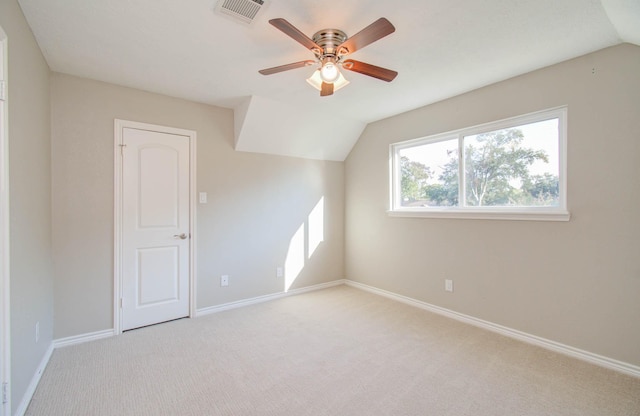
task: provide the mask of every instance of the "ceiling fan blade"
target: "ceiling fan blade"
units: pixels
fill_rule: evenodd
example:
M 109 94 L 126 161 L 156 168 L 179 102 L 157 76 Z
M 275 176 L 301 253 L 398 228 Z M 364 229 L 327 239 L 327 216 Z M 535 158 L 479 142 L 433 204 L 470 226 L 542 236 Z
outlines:
M 334 85 L 333 83 L 329 83 L 323 82 L 321 87 L 321 91 L 320 95 L 323 96 L 328 96 L 333 94 L 334 90 Z
M 282 18 L 270 19 L 269 23 L 280 30 L 287 35 L 315 53 L 322 53 L 322 48 L 318 45 L 311 39 L 299 30 L 286 20 Z
M 352 60 L 345 60 L 342 65 L 344 69 L 356 72 L 379 79 L 388 82 L 392 81 L 398 74 L 398 72 L 384 68 L 358 61 Z
M 316 62 L 312 60 L 304 60 L 306 61 L 301 61 L 275 67 L 259 70 L 259 74 L 260 73 L 264 75 L 269 75 L 289 70 L 303 67 L 315 64 Z
M 349 38 L 344 42 L 338 46 L 337 50 L 339 55 L 344 55 L 352 53 L 394 32 L 396 28 L 385 18 L 381 18 L 376 21 L 359 32 Z

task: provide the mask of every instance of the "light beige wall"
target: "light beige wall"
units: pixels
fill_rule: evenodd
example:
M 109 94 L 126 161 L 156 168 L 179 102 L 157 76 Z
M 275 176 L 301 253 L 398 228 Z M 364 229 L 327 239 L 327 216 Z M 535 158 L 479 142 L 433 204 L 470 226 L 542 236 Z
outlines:
M 640 162 L 640 47 L 625 44 L 543 69 L 369 125 L 347 159 L 345 169 L 346 213 L 346 277 L 350 279 L 635 365 L 640 365 L 640 331 L 638 325 L 640 314 Z M 570 222 L 554 222 L 391 218 L 384 212 L 388 207 L 388 144 L 568 104 L 568 203 L 572 216 Z M 444 292 L 444 278 L 454 279 L 455 293 Z
M 10 184 L 10 243 L 11 327 L 11 366 L 12 412 L 18 407 L 36 370 L 52 341 L 53 323 L 53 291 L 51 249 L 51 234 L 50 133 L 49 88 L 49 69 L 16 1 L 4 0 L 0 4 L 0 23 L 8 38 L 8 105 Z M 35 343 L 35 323 L 40 322 L 40 341 Z
M 343 278 L 344 164 L 238 152 L 233 150 L 233 111 L 56 73 L 51 80 L 53 163 L 53 199 L 55 283 L 55 339 L 112 328 L 113 274 L 113 144 L 115 118 L 188 129 L 197 131 L 197 190 L 208 192 L 208 203 L 197 205 L 197 309 L 229 302 L 279 292 L 284 289 L 284 279 L 276 277 L 276 267 L 285 263 L 291 239 L 321 198 L 325 198 L 325 240 L 307 261 L 292 288 L 302 287 Z M 221 288 L 219 282 L 222 274 L 230 275 L 229 287 Z

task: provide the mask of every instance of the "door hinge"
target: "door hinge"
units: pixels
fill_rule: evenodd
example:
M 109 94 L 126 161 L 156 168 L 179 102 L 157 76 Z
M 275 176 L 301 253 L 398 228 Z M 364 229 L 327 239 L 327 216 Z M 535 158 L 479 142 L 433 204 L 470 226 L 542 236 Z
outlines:
M 125 155 L 123 154 L 124 148 L 128 145 L 124 144 L 119 144 L 119 145 L 121 152 L 121 156 Z
M 0 99 L 1 101 L 5 101 L 6 99 L 6 81 L 4 80 L 0 80 Z
M 119 306 L 121 310 L 123 307 L 123 298 L 120 298 L 119 302 Z
M 6 404 L 8 401 L 8 384 L 7 382 L 3 382 L 2 385 L 2 404 Z

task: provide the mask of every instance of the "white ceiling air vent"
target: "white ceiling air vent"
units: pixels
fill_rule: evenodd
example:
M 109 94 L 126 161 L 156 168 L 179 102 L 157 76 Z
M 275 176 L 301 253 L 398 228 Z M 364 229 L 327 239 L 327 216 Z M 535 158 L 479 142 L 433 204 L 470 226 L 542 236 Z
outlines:
M 247 24 L 251 24 L 256 16 L 265 5 L 265 0 L 218 0 L 214 10 L 218 13 L 229 16 L 237 20 Z

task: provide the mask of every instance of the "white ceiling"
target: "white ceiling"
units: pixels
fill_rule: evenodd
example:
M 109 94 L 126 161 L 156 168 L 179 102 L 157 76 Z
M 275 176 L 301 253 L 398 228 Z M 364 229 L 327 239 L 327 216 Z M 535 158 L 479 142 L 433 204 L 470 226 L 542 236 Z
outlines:
M 366 124 L 527 72 L 623 42 L 640 43 L 640 0 L 388 0 L 343 0 L 333 5 L 315 0 L 265 0 L 265 5 L 250 26 L 213 12 L 217 0 L 18 0 L 51 69 L 60 72 L 234 109 L 237 150 L 279 154 L 317 159 L 344 160 Z M 353 35 L 380 17 L 386 17 L 396 28 L 396 32 L 350 55 L 355 59 L 398 71 L 399 75 L 392 83 L 386 83 L 357 73 L 343 71 L 351 83 L 330 97 L 323 97 L 304 81 L 314 71 L 311 66 L 264 77 L 257 72 L 261 69 L 313 58 L 312 53 L 269 24 L 268 20 L 277 17 L 285 18 L 308 36 L 323 28 L 336 28 Z

